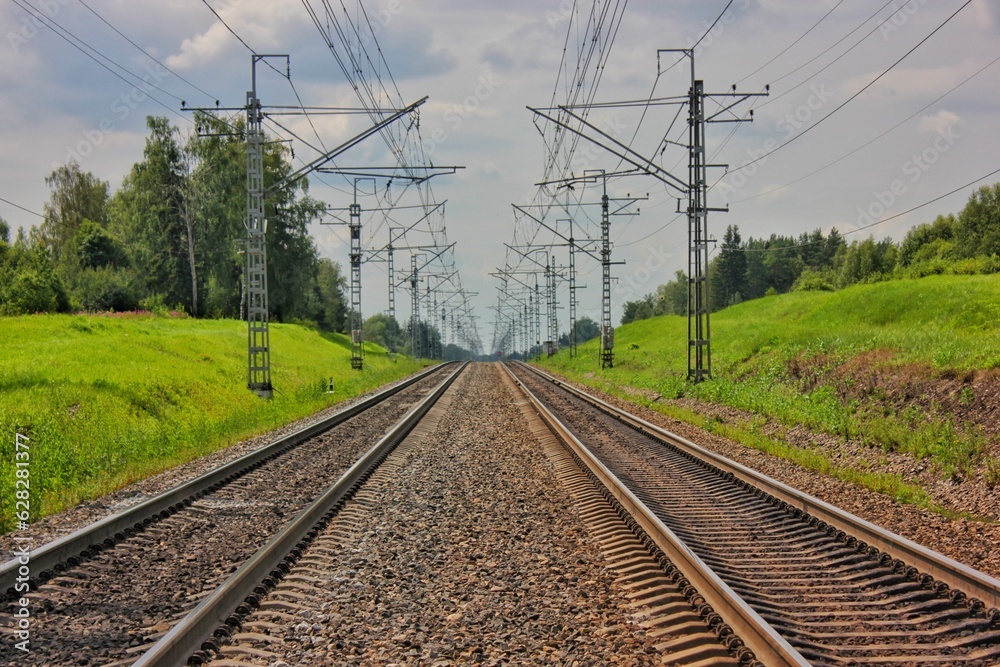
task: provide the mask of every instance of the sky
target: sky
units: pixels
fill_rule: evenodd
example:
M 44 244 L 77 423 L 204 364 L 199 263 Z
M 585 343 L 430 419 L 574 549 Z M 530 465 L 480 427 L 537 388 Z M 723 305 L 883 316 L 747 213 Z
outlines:
M 551 130 L 529 110 L 567 100 L 566 82 L 586 41 L 586 20 L 594 6 L 625 9 L 613 40 L 602 40 L 603 73 L 591 99 L 606 102 L 686 95 L 690 83 L 690 65 L 659 49 L 696 48 L 696 74 L 710 93 L 770 91 L 735 108 L 741 118 L 752 105 L 754 122 L 709 124 L 706 139 L 711 168 L 709 204 L 730 211 L 709 215 L 710 235 L 721 239 L 727 225 L 738 225 L 743 238 L 837 229 L 850 240 L 868 237 L 902 239 L 909 227 L 962 208 L 974 188 L 970 186 L 910 213 L 882 221 L 985 176 L 1000 166 L 1000 62 L 1000 5 L 992 0 L 733 0 L 504 0 L 374 0 L 363 4 L 396 88 L 407 103 L 429 96 L 418 112 L 420 137 L 432 163 L 465 167 L 432 181 L 437 201 L 447 200 L 444 219 L 463 287 L 472 293 L 481 341 L 490 346 L 499 281 L 491 274 L 512 261 L 504 244 L 516 244 L 513 205 L 535 203 Z M 257 53 L 289 54 L 292 81 L 303 103 L 311 107 L 357 107 L 358 99 L 304 7 L 320 0 L 173 0 L 159 3 L 118 0 L 7 0 L 0 4 L 0 198 L 38 213 L 50 194 L 44 177 L 71 158 L 116 188 L 143 152 L 146 115 L 167 116 L 186 136 L 195 130 L 181 105 L 241 107 L 250 83 L 250 52 L 208 8 L 212 8 Z M 609 195 L 649 197 L 635 204 L 638 214 L 612 221 L 614 271 L 613 312 L 617 322 L 625 302 L 653 291 L 687 264 L 685 220 L 677 216 L 677 193 L 646 174 L 610 181 Z M 670 172 L 686 179 L 686 152 L 662 139 L 685 141 L 685 116 L 674 121 L 677 105 L 595 109 L 591 121 Z M 334 146 L 366 128 L 364 116 L 327 115 L 281 117 L 280 122 L 310 143 Z M 583 255 L 578 258 L 580 315 L 600 319 L 600 266 Z M 386 264 L 369 261 L 362 270 L 364 315 L 387 309 Z M 258 93 L 264 105 L 297 105 L 292 89 L 280 74 L 258 65 Z M 310 194 L 336 208 L 351 203 L 353 184 L 328 174 L 311 179 Z M 347 265 L 347 233 L 343 227 L 316 224 L 313 231 L 320 254 Z M 573 172 L 619 168 L 619 159 L 581 140 L 571 162 Z M 45 16 L 128 71 L 104 68 L 26 12 L 29 8 Z M 390 155 L 375 136 L 340 158 L 340 166 L 385 164 Z M 383 213 L 367 213 L 362 236 L 371 250 L 385 245 L 386 226 Z M 38 225 L 38 216 L 1 201 L 0 214 L 13 228 Z M 384 184 L 359 184 L 363 209 L 376 209 L 385 198 Z M 576 237 L 597 235 L 596 208 L 576 219 Z M 417 220 L 415 208 L 392 212 L 393 225 L 406 226 Z M 572 191 L 580 201 L 595 201 L 601 192 L 592 183 Z M 360 18 L 357 0 L 336 1 L 336 9 Z M 397 318 L 409 317 L 409 296 L 397 292 Z M 317 152 L 295 139 L 297 160 L 310 160 Z M 553 248 L 554 261 L 566 265 L 566 247 Z M 420 246 L 430 240 L 415 233 L 406 240 Z M 410 262 L 405 252 L 396 254 L 397 269 Z M 559 240 L 543 230 L 535 242 Z M 417 198 L 403 195 L 400 205 L 417 205 Z M 559 330 L 566 331 L 567 313 L 562 309 Z M 977 185 L 1000 181 L 999 173 Z

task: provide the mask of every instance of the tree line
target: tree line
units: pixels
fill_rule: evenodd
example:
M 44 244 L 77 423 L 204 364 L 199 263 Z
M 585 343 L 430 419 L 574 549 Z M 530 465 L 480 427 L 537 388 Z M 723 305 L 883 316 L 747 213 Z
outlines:
M 199 113 L 194 118 L 200 132 L 182 141 L 179 130 L 162 117 L 147 117 L 148 130 L 142 160 L 134 164 L 117 191 L 73 160 L 56 168 L 44 179 L 51 191 L 40 226 L 28 230 L 19 229 L 12 240 L 9 225 L 0 218 L 0 315 L 67 312 L 181 311 L 195 317 L 243 319 L 247 190 L 245 122 L 241 119 L 230 121 Z M 308 227 L 321 216 L 325 205 L 309 195 L 309 181 L 303 178 L 277 189 L 266 198 L 269 307 L 272 321 L 301 323 L 344 334 L 349 326 L 346 280 L 339 263 L 320 257 Z M 402 327 L 389 315 L 378 314 L 365 321 L 365 339 L 395 351 L 427 357 L 465 358 L 466 350 L 442 343 L 440 331 L 426 322 L 417 322 L 419 349 L 411 351 L 411 322 Z M 289 149 L 281 142 L 269 141 L 265 143 L 264 166 L 265 183 L 277 183 L 293 172 Z
M 873 237 L 848 243 L 835 227 L 826 236 L 819 229 L 796 237 L 773 234 L 767 238 L 743 240 L 736 224 L 727 227 L 718 254 L 709 261 L 710 306 L 715 311 L 751 299 L 798 290 L 834 290 L 860 283 L 943 274 L 987 274 L 1000 272 L 1000 187 L 999 183 L 976 190 L 959 213 L 938 216 L 934 221 L 913 227 L 899 244 L 888 238 L 876 241 Z M 687 315 L 688 279 L 685 271 L 677 271 L 671 281 L 658 287 L 656 291 L 624 305 L 622 324 L 663 314 Z
M 179 130 L 162 117 L 148 117 L 143 159 L 134 164 L 117 191 L 74 161 L 56 168 L 45 180 L 50 189 L 41 224 L 26 233 L 22 228 L 12 241 L 6 222 L 0 228 L 0 313 L 10 315 L 45 312 L 181 310 L 193 316 L 238 318 L 242 316 L 246 191 L 246 158 L 243 120 L 226 121 L 199 114 L 196 121 L 202 131 L 182 142 Z M 343 331 L 345 314 L 343 273 L 337 263 L 320 257 L 307 228 L 319 215 L 324 205 L 308 195 L 308 181 L 303 179 L 276 190 L 266 201 L 270 316 L 281 322 L 308 321 L 332 331 Z M 275 183 L 293 171 L 284 144 L 267 142 L 264 157 L 265 181 Z

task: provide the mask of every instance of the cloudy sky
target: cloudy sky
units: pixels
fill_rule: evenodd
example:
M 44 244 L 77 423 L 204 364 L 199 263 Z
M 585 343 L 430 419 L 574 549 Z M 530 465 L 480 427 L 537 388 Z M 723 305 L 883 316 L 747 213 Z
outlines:
M 997 170 L 1000 151 L 1000 63 L 1000 7 L 992 0 L 813 0 L 736 0 L 698 47 L 697 72 L 708 92 L 761 91 L 770 83 L 770 95 L 739 106 L 740 116 L 753 104 L 754 123 L 710 125 L 707 143 L 712 162 L 731 167 L 711 172 L 711 205 L 730 204 L 730 212 L 710 217 L 711 233 L 720 238 L 727 224 L 738 224 L 744 238 L 830 229 L 900 239 L 910 226 L 962 208 L 971 187 L 883 224 L 874 224 Z M 241 106 L 249 83 L 250 54 L 201 0 L 158 2 L 115 0 L 6 0 L 0 4 L 0 118 L 0 197 L 37 213 L 49 196 L 43 178 L 71 156 L 115 188 L 142 152 L 146 115 L 166 115 L 186 134 L 194 130 L 179 104 Z M 435 180 L 434 192 L 447 203 L 447 230 L 466 289 L 474 290 L 481 337 L 489 347 L 497 281 L 489 275 L 505 262 L 504 243 L 515 243 L 512 205 L 532 202 L 545 158 L 543 138 L 526 106 L 543 107 L 567 95 L 556 83 L 565 59 L 574 68 L 593 0 L 372 0 L 364 3 L 396 85 L 407 102 L 430 96 L 420 113 L 420 132 L 435 164 L 463 165 L 464 171 Z M 726 0 L 631 0 L 613 42 L 603 43 L 607 58 L 596 101 L 634 100 L 686 94 L 690 72 L 656 50 L 691 47 L 727 4 Z M 258 53 L 289 53 L 293 83 L 307 106 L 355 106 L 358 100 L 300 0 L 208 0 L 208 4 Z M 612 182 L 611 195 L 648 194 L 638 216 L 614 220 L 616 271 L 615 320 L 625 300 L 650 292 L 686 265 L 686 225 L 676 215 L 676 194 L 648 176 Z M 594 121 L 640 153 L 654 157 L 664 137 L 683 140 L 683 117 L 672 126 L 676 106 L 595 111 Z M 600 270 L 592 260 L 580 259 L 581 313 L 599 319 Z M 335 145 L 363 127 L 360 118 L 325 115 L 312 119 L 326 146 Z M 386 279 L 384 263 L 365 266 L 365 315 L 386 309 Z M 288 82 L 266 69 L 258 77 L 264 104 L 296 104 Z M 340 227 L 316 226 L 315 235 L 322 254 L 346 264 L 346 235 Z M 327 176 L 312 182 L 312 194 L 336 207 L 350 203 L 346 182 Z M 573 169 L 616 169 L 618 159 L 581 143 Z M 112 60 L 103 68 L 28 12 L 44 14 L 69 34 Z M 374 138 L 340 161 L 354 165 L 385 161 L 385 148 Z M 0 215 L 14 227 L 37 225 L 38 217 L 0 201 Z M 665 169 L 686 177 L 684 155 L 671 147 L 656 159 Z M 280 121 L 304 139 L 316 137 L 301 115 Z M 407 297 L 398 295 L 400 320 L 410 315 Z M 347 13 L 358 17 L 357 0 L 342 0 Z M 416 218 L 402 210 L 393 216 L 399 225 Z M 316 153 L 296 143 L 296 155 L 308 159 Z M 598 192 L 583 188 L 574 195 L 589 200 Z M 128 39 L 169 67 L 166 71 Z M 382 244 L 372 226 L 370 246 Z M 582 233 L 597 231 L 583 218 Z

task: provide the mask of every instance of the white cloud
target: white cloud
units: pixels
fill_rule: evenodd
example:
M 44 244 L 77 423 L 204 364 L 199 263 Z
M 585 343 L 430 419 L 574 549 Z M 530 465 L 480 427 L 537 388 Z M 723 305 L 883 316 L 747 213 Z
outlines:
M 919 129 L 923 132 L 936 133 L 961 124 L 961 118 L 956 114 L 950 111 L 942 110 L 935 114 L 922 116 L 919 123 Z
M 227 29 L 220 23 L 214 23 L 205 32 L 192 38 L 186 38 L 182 41 L 179 53 L 169 56 L 165 62 L 170 68 L 185 71 L 190 70 L 208 61 L 214 60 L 230 43 L 233 38 Z

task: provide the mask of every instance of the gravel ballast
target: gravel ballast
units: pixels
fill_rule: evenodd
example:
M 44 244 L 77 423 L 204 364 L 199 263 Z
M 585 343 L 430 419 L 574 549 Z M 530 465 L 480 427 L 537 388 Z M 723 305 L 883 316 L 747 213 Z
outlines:
M 405 382 L 408 378 L 401 379 L 341 402 L 279 428 L 241 441 L 206 455 L 156 474 L 101 497 L 86 501 L 66 510 L 35 521 L 30 525 L 29 533 L 36 547 L 79 530 L 112 514 L 122 511 L 182 484 L 285 436 L 305 428 L 350 407 L 383 389 Z M 17 545 L 14 540 L 15 532 L 0 536 L 0 553 L 7 559 Z
M 890 497 L 826 475 L 808 470 L 788 460 L 773 456 L 667 416 L 653 410 L 567 379 L 546 369 L 550 373 L 566 382 L 633 414 L 704 447 L 856 515 L 989 575 L 1000 578 L 1000 551 L 996 547 L 1000 542 L 1000 524 L 959 518 L 953 519 L 926 509 L 899 502 Z M 841 447 L 843 460 L 848 463 L 859 456 L 857 447 L 843 442 L 836 446 Z M 838 460 L 836 453 L 827 448 L 824 452 Z M 801 446 L 811 446 L 804 439 Z M 897 472 L 892 467 L 884 472 Z
M 531 445 L 527 425 L 495 365 L 475 364 L 456 382 L 454 397 L 434 431 L 400 453 L 405 458 L 393 462 L 393 478 L 364 499 L 365 514 L 356 533 L 344 539 L 343 549 L 324 549 L 324 574 L 316 578 L 317 566 L 306 551 L 302 561 L 312 569 L 313 585 L 296 599 L 291 618 L 282 616 L 277 607 L 251 615 L 245 629 L 251 633 L 223 652 L 226 659 L 255 664 L 353 664 L 358 665 L 479 663 L 483 664 L 640 665 L 662 664 L 652 641 L 632 618 L 634 611 L 578 515 L 566 490 L 561 487 L 544 452 Z

